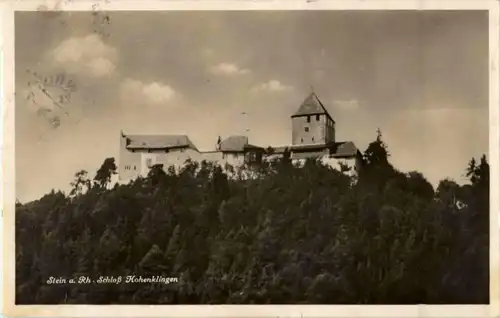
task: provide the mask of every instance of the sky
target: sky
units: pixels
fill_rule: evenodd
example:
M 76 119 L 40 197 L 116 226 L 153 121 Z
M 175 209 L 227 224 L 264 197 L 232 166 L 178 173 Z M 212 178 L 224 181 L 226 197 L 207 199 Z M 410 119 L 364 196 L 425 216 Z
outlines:
M 53 189 L 67 190 L 76 172 L 83 168 L 93 175 L 107 156 L 118 158 L 120 129 L 129 134 L 187 134 L 200 150 L 213 149 L 218 136 L 248 135 L 250 143 L 265 146 L 291 144 L 291 116 L 313 89 L 335 120 L 337 141 L 353 141 L 362 152 L 375 137 L 378 127 L 388 147 L 393 165 L 403 171 L 421 171 L 434 186 L 443 178 L 464 182 L 463 174 L 469 160 L 488 153 L 488 11 L 218 11 L 152 12 L 115 11 L 107 13 L 75 12 L 17 12 L 15 17 L 16 137 L 16 197 L 23 202 L 39 198 Z M 37 78 L 48 83 L 45 88 L 50 98 L 35 85 Z

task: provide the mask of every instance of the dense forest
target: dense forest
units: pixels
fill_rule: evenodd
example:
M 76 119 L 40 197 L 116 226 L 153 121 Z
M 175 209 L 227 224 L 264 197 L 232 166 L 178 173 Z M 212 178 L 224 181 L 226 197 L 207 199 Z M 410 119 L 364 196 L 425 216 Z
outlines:
M 250 179 L 228 174 L 227 169 L 205 162 L 188 162 L 180 169 L 153 166 L 147 177 L 137 179 L 125 185 L 111 184 L 112 175 L 117 172 L 114 158 L 107 158 L 93 177 L 85 171 L 76 172 L 70 193 L 53 191 L 36 201 L 16 205 L 16 304 L 406 304 L 489 304 L 489 166 L 485 156 L 464 164 L 464 172 L 471 182 L 463 186 L 444 178 L 435 189 L 420 172 L 402 173 L 391 164 L 388 148 L 379 135 L 365 150 L 363 167 L 355 177 L 312 158 L 299 168 L 288 157 L 254 167 L 255 177 Z M 178 277 L 178 281 L 170 283 L 98 284 L 46 284 L 49 277 L 69 277 L 87 276 L 94 279 L 104 276 Z

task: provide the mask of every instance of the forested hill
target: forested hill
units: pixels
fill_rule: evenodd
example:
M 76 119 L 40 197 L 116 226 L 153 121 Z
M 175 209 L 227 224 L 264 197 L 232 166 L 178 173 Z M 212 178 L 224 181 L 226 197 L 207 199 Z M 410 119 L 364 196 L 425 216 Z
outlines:
M 16 303 L 21 304 L 317 304 L 413 304 L 489 303 L 489 167 L 485 157 L 464 164 L 464 171 L 470 179 L 470 184 L 461 186 L 450 180 L 444 179 L 435 190 L 419 172 L 401 173 L 390 164 L 387 148 L 379 135 L 365 151 L 365 163 L 356 180 L 315 160 L 310 160 L 301 168 L 293 166 L 287 158 L 260 167 L 261 177 L 253 180 L 230 179 L 218 165 L 188 163 L 181 171 L 170 170 L 166 173 L 154 166 L 147 178 L 140 178 L 127 185 L 110 186 L 109 181 L 116 168 L 113 158 L 106 159 L 91 181 L 84 170 L 76 174 L 70 194 L 53 191 L 37 201 L 16 207 Z M 50 277 L 76 277 L 123 276 L 127 275 L 177 277 L 179 282 L 150 284 L 46 284 Z

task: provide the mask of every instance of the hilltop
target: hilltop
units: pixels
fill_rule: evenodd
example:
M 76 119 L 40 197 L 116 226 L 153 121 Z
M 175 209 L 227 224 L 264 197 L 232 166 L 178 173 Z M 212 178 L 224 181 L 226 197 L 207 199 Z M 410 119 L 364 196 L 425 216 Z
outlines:
M 303 167 L 295 167 L 287 156 L 259 167 L 259 177 L 249 180 L 228 177 L 221 167 L 208 163 L 187 162 L 180 171 L 154 166 L 147 177 L 137 179 L 125 185 L 109 185 L 116 168 L 113 157 L 107 159 L 91 180 L 86 171 L 77 172 L 69 195 L 55 190 L 31 204 L 16 204 L 16 304 L 23 304 L 312 304 L 487 304 L 489 300 L 489 166 L 484 155 L 478 162 L 473 158 L 464 169 L 471 182 L 461 186 L 451 180 L 443 179 L 435 190 L 420 172 L 401 173 L 391 164 L 389 151 L 380 135 L 364 151 L 364 165 L 357 176 L 351 176 L 311 158 Z M 178 277 L 178 282 L 167 284 L 45 284 L 49 276 L 73 277 L 83 275 L 91 277 L 132 275 Z

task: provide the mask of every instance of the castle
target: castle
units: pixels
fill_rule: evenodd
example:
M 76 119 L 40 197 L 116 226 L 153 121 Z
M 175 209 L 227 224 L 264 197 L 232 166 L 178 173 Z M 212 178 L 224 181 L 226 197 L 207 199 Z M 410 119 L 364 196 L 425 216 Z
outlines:
M 291 116 L 292 132 L 292 141 L 290 145 L 278 147 L 260 147 L 249 143 L 248 136 L 230 136 L 223 140 L 219 139 L 214 150 L 210 151 L 200 151 L 191 141 L 187 135 L 129 135 L 121 132 L 118 174 L 120 182 L 127 182 L 140 176 L 146 176 L 153 165 L 162 165 L 165 169 L 172 165 L 176 167 L 182 166 L 188 159 L 200 162 L 204 160 L 218 163 L 223 167 L 227 164 L 237 167 L 238 166 L 257 164 L 263 160 L 268 160 L 282 156 L 288 151 L 293 162 L 299 162 L 311 157 L 321 158 L 327 164 L 334 165 L 340 162 L 350 168 L 354 173 L 359 169 L 362 159 L 360 152 L 352 141 L 336 141 L 335 122 L 315 93 L 311 93 L 302 103 L 296 112 Z

